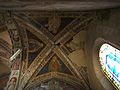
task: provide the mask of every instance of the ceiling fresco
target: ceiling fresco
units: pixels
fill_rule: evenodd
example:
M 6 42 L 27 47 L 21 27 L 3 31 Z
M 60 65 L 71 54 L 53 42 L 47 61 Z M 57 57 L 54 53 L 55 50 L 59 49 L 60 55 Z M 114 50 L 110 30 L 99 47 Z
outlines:
M 20 84 L 24 88 L 28 89 L 29 88 L 33 88 L 30 86 L 34 86 L 35 83 L 40 83 L 47 80 L 47 79 L 52 80 L 52 78 L 59 80 L 61 80 L 61 74 L 65 79 L 65 80 L 83 88 L 90 88 L 87 73 L 87 67 L 85 66 L 78 67 L 69 59 L 68 55 L 76 50 L 80 48 L 84 49 L 85 41 L 80 43 L 80 46 L 72 46 L 71 48 L 70 44 L 74 44 L 75 45 L 73 41 L 73 37 L 79 32 L 82 31 L 86 31 L 87 27 L 94 18 L 93 17 L 94 12 L 46 12 L 41 11 L 41 12 L 36 11 L 32 12 L 27 11 L 29 12 L 16 12 L 14 13 L 17 23 L 19 23 L 19 26 L 23 28 L 26 33 L 27 49 L 27 56 L 25 60 L 22 62 L 26 63 L 27 62 L 29 67 L 26 67 L 26 64 L 23 64 L 23 71 Z M 41 78 L 41 82 L 39 82 L 39 78 Z M 70 80 L 75 81 L 72 83 Z M 79 78 L 79 80 L 76 79 Z M 64 81 L 63 78 L 62 81 Z M 50 75 L 52 74 L 53 76 Z
M 68 69 L 60 59 L 60 57 L 59 59 L 57 55 L 53 55 L 47 63 L 41 70 L 38 74 L 37 76 L 45 73 L 53 72 L 57 72 L 66 73 L 72 75 L 71 71 Z
M 22 53 L 18 56 L 12 66 L 12 71 L 13 73 L 17 72 L 18 76 L 12 75 L 9 81 L 10 83 L 11 79 L 15 78 L 19 81 L 16 81 L 16 88 L 30 90 L 37 88 L 42 88 L 41 85 L 45 85 L 49 86 L 50 82 L 51 83 L 55 84 L 56 83 L 59 88 L 67 88 L 67 85 L 71 87 L 75 87 L 74 90 L 79 90 L 76 88 L 81 88 L 81 90 L 91 90 L 89 82 L 87 69 L 87 65 L 84 64 L 85 60 L 84 56 L 86 41 L 86 35 L 88 26 L 96 19 L 95 14 L 96 16 L 96 12 L 94 11 L 87 12 L 87 11 L 82 12 L 56 11 L 20 11 L 22 12 L 16 11 L 11 12 L 11 13 L 7 12 L 5 12 L 10 14 L 5 14 L 6 19 L 4 19 L 9 21 L 5 22 L 12 41 L 13 47 L 13 52 L 15 52 L 19 49 L 22 49 Z M 71 55 L 78 58 L 74 59 L 69 56 Z M 81 63 L 79 65 L 76 60 L 77 60 Z M 61 82 L 64 82 L 62 87 Z M 10 85 L 9 82 L 8 85 Z M 78 56 L 80 57 L 79 59 Z
M 43 49 L 45 46 L 45 44 L 34 35 L 28 31 L 25 33 L 27 33 L 28 41 L 28 68 L 32 62 L 36 57 Z

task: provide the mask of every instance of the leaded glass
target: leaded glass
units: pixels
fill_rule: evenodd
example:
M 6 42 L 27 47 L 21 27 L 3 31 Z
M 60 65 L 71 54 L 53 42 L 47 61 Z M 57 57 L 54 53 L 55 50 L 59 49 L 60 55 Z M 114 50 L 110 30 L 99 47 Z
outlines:
M 105 43 L 105 44 L 102 45 L 99 52 L 99 59 L 102 69 L 102 70 L 105 74 L 105 75 L 117 89 L 120 89 L 120 51 L 114 47 L 110 45 Z

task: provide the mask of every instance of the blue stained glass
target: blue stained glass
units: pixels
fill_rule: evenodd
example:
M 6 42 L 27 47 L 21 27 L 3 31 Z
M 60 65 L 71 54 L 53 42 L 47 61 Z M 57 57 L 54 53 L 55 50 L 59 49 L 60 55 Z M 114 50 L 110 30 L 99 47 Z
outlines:
M 103 71 L 108 79 L 110 79 L 110 80 L 117 89 L 120 89 L 120 51 L 112 46 L 108 44 L 103 44 L 100 49 L 99 54 L 99 60 Z

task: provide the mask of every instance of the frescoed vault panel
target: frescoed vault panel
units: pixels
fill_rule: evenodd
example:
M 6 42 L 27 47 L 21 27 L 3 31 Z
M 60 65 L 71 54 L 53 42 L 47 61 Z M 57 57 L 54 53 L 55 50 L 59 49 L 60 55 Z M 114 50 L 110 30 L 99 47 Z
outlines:
M 80 88 L 76 86 L 71 85 L 65 82 L 53 79 L 54 80 L 47 81 L 42 83 L 34 88 L 33 90 L 37 90 L 35 89 L 40 90 L 80 90 Z
M 75 42 L 73 41 L 75 41 L 72 37 L 69 41 L 64 44 L 64 48 L 65 48 L 67 53 L 71 53 L 78 49 L 80 49 L 84 50 L 85 45 L 85 41 Z
M 85 49 L 86 35 L 86 30 L 83 30 L 74 35 L 73 33 L 73 37 L 69 38 L 71 37 L 65 38 L 67 39 L 63 42 L 60 43 L 62 44 L 61 47 L 66 54 L 67 52 L 67 56 L 68 55 L 73 52 L 77 50 L 78 49 L 86 50 Z
M 36 57 L 43 49 L 45 47 L 45 43 L 44 43 L 33 34 L 29 31 L 27 30 L 26 29 L 27 33 L 28 41 L 29 46 L 28 53 L 28 68 L 30 65 Z
M 34 18 L 39 24 L 43 25 L 46 29 L 47 30 L 53 35 L 56 35 L 64 29 L 65 27 L 66 26 L 75 19 L 71 17 L 62 17 L 56 16 L 52 15 L 54 16 L 44 17 L 38 17 Z
M 68 74 L 72 75 L 71 71 L 70 71 L 60 59 L 56 54 L 51 57 L 53 58 L 50 58 L 50 60 L 48 62 L 41 70 L 38 74 L 37 76 L 39 76 L 39 75 L 51 72 L 59 72 Z
M 25 21 L 31 24 L 37 28 L 38 30 L 44 34 L 50 39 L 55 42 L 60 39 L 60 38 L 66 34 L 67 34 L 66 37 L 68 34 L 68 32 L 73 34 L 78 33 L 81 29 L 85 27 L 90 23 L 93 18 L 92 15 L 94 13 L 88 12 L 43 12 L 41 11 L 40 13 L 36 11 L 30 13 L 28 10 L 27 12 L 21 13 L 23 12 L 15 14 L 20 18 L 18 19 L 24 19 L 21 21 Z M 69 31 L 74 31 L 72 32 Z

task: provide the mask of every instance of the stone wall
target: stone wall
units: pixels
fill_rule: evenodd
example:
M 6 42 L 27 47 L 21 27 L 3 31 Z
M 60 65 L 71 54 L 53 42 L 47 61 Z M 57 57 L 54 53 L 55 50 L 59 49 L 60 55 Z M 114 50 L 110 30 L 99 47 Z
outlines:
M 99 53 L 99 49 L 102 44 L 106 42 L 107 43 L 117 48 L 118 49 L 120 49 L 120 9 L 112 9 L 109 11 L 108 9 L 108 13 L 101 15 L 102 18 L 100 18 L 96 17 L 95 21 L 90 24 L 92 25 L 90 25 L 88 30 L 86 49 L 87 49 L 86 53 L 88 69 L 89 73 L 89 77 L 92 89 L 95 90 L 115 90 L 115 89 L 112 84 L 108 81 L 102 72 L 101 69 L 99 62 L 99 58 L 98 57 Z M 100 11 L 99 9 L 98 13 L 102 11 L 102 10 Z

